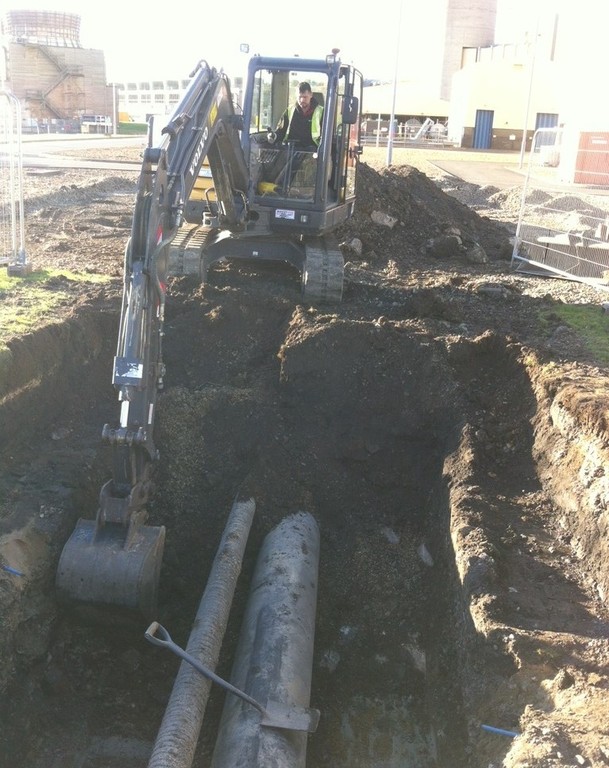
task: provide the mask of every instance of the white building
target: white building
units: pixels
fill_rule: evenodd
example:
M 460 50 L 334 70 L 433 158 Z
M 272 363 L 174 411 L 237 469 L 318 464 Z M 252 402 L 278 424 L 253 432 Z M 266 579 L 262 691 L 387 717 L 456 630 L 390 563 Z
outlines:
M 190 83 L 190 78 L 175 79 L 127 81 L 114 83 L 119 117 L 119 122 L 148 122 L 149 116 L 170 116 Z M 234 94 L 238 97 L 242 83 L 243 77 L 231 78 L 231 85 Z
M 463 15 L 458 33 L 448 38 L 441 83 L 436 87 L 441 99 L 435 99 L 436 88 L 432 83 L 425 93 L 406 83 L 396 83 L 394 112 L 398 125 L 416 116 L 420 121 L 427 117 L 446 123 L 447 139 L 460 146 L 481 149 L 520 149 L 526 130 L 525 147 L 529 149 L 536 128 L 560 128 L 564 142 L 578 142 L 581 131 L 596 132 L 609 131 L 609 105 L 602 93 L 603 54 L 606 47 L 606 31 L 609 20 L 609 6 L 599 7 L 590 0 L 580 0 L 579 4 L 563 9 L 560 14 L 552 13 L 537 17 L 531 16 L 531 30 L 518 42 L 480 45 L 472 40 L 483 37 L 492 15 L 473 15 L 469 33 L 467 10 L 458 6 Z M 380 115 L 385 121 L 392 112 L 393 84 L 365 88 L 363 111 L 370 118 Z M 450 93 L 445 97 L 446 75 L 453 66 Z M 458 8 L 449 0 L 449 9 L 453 14 Z M 455 59 L 455 51 L 460 45 L 459 58 Z
M 170 115 L 174 110 L 190 81 L 189 79 L 167 79 L 163 80 L 131 81 L 114 83 L 119 117 L 119 122 L 147 122 L 150 115 Z

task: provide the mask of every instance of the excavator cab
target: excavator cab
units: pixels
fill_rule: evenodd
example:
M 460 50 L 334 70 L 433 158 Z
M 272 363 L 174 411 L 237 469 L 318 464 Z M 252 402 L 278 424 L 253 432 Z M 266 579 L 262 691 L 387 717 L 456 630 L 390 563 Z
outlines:
M 300 146 L 294 141 L 277 139 L 274 129 L 285 114 L 289 115 L 295 100 L 287 75 L 291 74 L 292 85 L 298 76 L 296 72 L 257 70 L 254 76 L 252 105 L 256 107 L 250 114 L 250 148 L 249 165 L 253 191 L 255 196 L 269 195 L 310 202 L 315 199 L 319 154 L 319 146 L 312 142 L 309 146 Z M 324 110 L 326 83 L 314 81 L 313 87 L 324 88 L 313 93 L 314 105 Z M 266 127 L 259 131 L 261 125 Z
M 269 59 L 254 57 L 250 64 L 243 118 L 244 128 L 243 146 L 249 162 L 251 185 L 251 200 L 254 205 L 273 207 L 272 195 L 304 204 L 313 216 L 294 215 L 294 226 L 301 228 L 303 234 L 308 232 L 320 234 L 334 227 L 336 217 L 347 218 L 355 198 L 356 161 L 361 151 L 359 143 L 359 110 L 362 82 L 360 73 L 352 67 L 344 66 L 332 56 L 325 60 L 295 60 Z M 293 107 L 300 82 L 310 83 L 315 104 L 323 109 L 321 138 L 317 146 L 301 147 L 289 141 L 270 143 L 269 139 L 284 113 Z M 274 220 L 284 221 L 281 214 Z M 341 213 L 343 204 L 348 207 Z M 323 214 L 334 211 L 329 217 Z
M 253 57 L 250 61 L 241 113 L 224 124 L 222 133 L 224 145 L 217 157 L 210 153 L 202 165 L 208 164 L 214 182 L 205 200 L 194 188 L 185 204 L 185 220 L 170 250 L 170 275 L 196 274 L 205 282 L 214 263 L 235 260 L 282 261 L 295 267 L 301 275 L 301 294 L 306 301 L 314 303 L 337 303 L 343 299 L 344 261 L 332 232 L 353 214 L 356 196 L 357 165 L 362 149 L 360 143 L 360 116 L 363 82 L 362 74 L 352 66 L 343 64 L 334 52 L 323 59 Z M 294 105 L 299 83 L 305 81 L 310 84 L 316 100 L 323 110 L 319 145 L 302 147 L 290 142 L 270 142 L 269 137 L 285 112 Z M 246 207 L 244 219 L 229 221 L 225 207 L 240 195 Z M 237 123 L 239 127 L 240 154 L 230 150 L 227 137 L 234 136 Z M 247 180 L 226 179 L 240 168 L 244 162 Z

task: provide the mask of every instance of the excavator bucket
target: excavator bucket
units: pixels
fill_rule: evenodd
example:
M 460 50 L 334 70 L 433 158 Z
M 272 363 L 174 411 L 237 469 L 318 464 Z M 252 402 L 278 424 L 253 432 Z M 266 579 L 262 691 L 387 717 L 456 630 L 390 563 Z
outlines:
M 57 570 L 56 583 L 59 598 L 67 602 L 97 607 L 109 606 L 129 609 L 149 619 L 156 613 L 159 580 L 165 537 L 165 527 L 140 525 L 127 527 L 122 525 L 108 524 L 101 526 L 94 520 L 80 519 L 62 552 Z

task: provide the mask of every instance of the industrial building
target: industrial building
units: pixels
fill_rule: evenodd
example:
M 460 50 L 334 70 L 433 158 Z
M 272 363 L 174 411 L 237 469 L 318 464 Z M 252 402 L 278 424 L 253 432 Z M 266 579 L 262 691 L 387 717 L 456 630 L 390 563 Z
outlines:
M 585 56 L 595 49 L 593 28 L 583 29 L 574 8 L 572 18 L 560 18 L 555 14 L 537 20 L 537 26 L 521 42 L 498 43 L 494 40 L 498 0 L 447 0 L 444 22 L 433 31 L 441 34 L 442 62 L 431 72 L 422 72 L 418 66 L 406 80 L 398 76 L 395 82 L 370 85 L 364 89 L 363 135 L 366 142 L 385 140 L 392 124 L 395 140 L 433 139 L 464 147 L 509 150 L 529 149 L 535 129 L 565 126 L 567 130 L 605 130 L 608 117 L 590 109 L 589 103 L 599 101 L 589 89 L 595 69 Z M 8 11 L 1 20 L 2 45 L 5 54 L 0 63 L 0 78 L 20 101 L 26 131 L 29 125 L 48 130 L 110 131 L 119 120 L 147 121 L 150 115 L 170 115 L 189 82 L 187 78 L 106 84 L 104 52 L 80 47 L 80 17 L 76 14 L 42 11 Z M 574 58 L 574 39 L 584 39 L 590 44 Z M 233 80 L 234 91 L 239 92 L 241 77 Z
M 435 136 L 442 137 L 441 126 L 445 128 L 444 140 L 457 146 L 480 149 L 530 151 L 535 132 L 539 129 L 555 130 L 563 149 L 573 154 L 585 137 L 595 135 L 595 146 L 609 146 L 609 104 L 601 97 L 599 75 L 604 66 L 602 56 L 605 49 L 607 12 L 592 15 L 578 5 L 564 6 L 560 12 L 531 13 L 529 27 L 518 41 L 495 41 L 494 36 L 497 0 L 447 0 L 447 8 L 441 74 L 422 88 L 419 78 L 366 87 L 364 110 L 381 123 L 394 115 L 397 136 L 413 134 L 406 126 L 422 126 L 428 118 L 428 129 L 436 128 Z
M 526 125 L 527 135 L 525 140 L 528 149 L 535 130 L 541 127 L 553 127 L 559 125 L 559 91 L 558 68 L 555 63 L 558 29 L 555 15 L 542 23 L 535 33 L 517 43 L 495 43 L 495 32 L 497 9 L 497 0 L 447 0 L 441 67 L 436 80 L 427 77 L 424 88 L 419 78 L 367 87 L 365 95 L 365 111 L 382 123 L 394 116 L 395 137 L 435 138 L 458 146 L 485 149 L 520 150 Z
M 159 115 L 168 115 L 172 113 L 189 83 L 189 79 L 170 79 L 166 80 L 125 81 L 113 84 L 116 91 L 116 97 L 120 121 L 146 122 L 150 114 Z

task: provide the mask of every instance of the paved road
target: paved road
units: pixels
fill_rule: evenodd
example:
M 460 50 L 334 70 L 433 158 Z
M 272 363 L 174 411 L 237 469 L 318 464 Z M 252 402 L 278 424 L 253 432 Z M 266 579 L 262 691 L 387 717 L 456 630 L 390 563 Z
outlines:
M 475 159 L 465 151 L 461 153 L 452 153 L 445 158 L 433 158 L 428 161 L 441 170 L 467 182 L 480 186 L 491 185 L 501 189 L 521 187 L 528 183 L 528 186 L 552 192 L 574 194 L 583 194 L 595 196 L 609 196 L 609 189 L 605 186 L 576 183 L 562 180 L 558 169 L 540 165 L 534 162 L 529 169 L 528 157 L 521 168 L 517 155 L 502 156 L 498 161 Z
M 35 155 L 23 154 L 22 163 L 23 168 L 41 168 L 50 169 L 54 168 L 63 169 L 95 169 L 104 168 L 110 170 L 140 171 L 141 163 L 136 164 L 125 161 L 88 160 L 84 160 L 77 157 L 69 157 L 46 155 Z
M 146 135 L 126 136 L 112 136 L 97 134 L 27 134 L 22 136 L 22 148 L 24 152 L 41 151 L 49 152 L 90 148 L 126 147 L 139 145 L 146 146 Z
M 529 170 L 529 156 L 525 156 L 522 168 L 519 153 L 492 151 L 484 152 L 467 149 L 449 148 L 419 147 L 420 154 L 428 156 L 428 161 L 439 169 L 466 182 L 482 186 L 491 185 L 501 189 L 521 187 L 526 183 Z M 140 170 L 141 164 L 137 163 L 80 160 L 76 157 L 61 156 L 62 152 L 95 147 L 103 148 L 114 147 L 118 148 L 138 146 L 146 147 L 147 137 L 142 135 L 138 136 L 70 135 L 23 135 L 22 154 L 24 167 L 57 168 L 111 168 L 117 170 Z M 609 188 L 563 182 L 557 179 L 556 169 L 543 167 L 532 164 L 529 184 L 548 191 L 584 193 L 594 195 L 609 195 Z M 401 147 L 396 147 L 393 154 L 395 163 L 408 162 L 407 158 L 401 159 Z M 386 148 L 376 148 L 366 147 L 366 151 L 386 153 Z M 5 153 L 0 142 L 0 166 Z
M 467 182 L 481 186 L 490 185 L 503 189 L 523 185 L 526 178 L 526 168 L 520 169 L 516 163 L 513 167 L 504 163 L 495 163 L 476 161 L 470 161 L 465 159 L 455 160 L 449 159 L 438 161 L 430 161 L 439 169 Z
M 21 154 L 23 168 L 63 168 L 94 169 L 102 167 L 107 169 L 120 170 L 139 170 L 142 165 L 117 161 L 102 161 L 84 160 L 75 156 L 64 156 L 60 153 L 68 151 L 73 152 L 80 150 L 88 150 L 96 148 L 112 148 L 139 147 L 143 150 L 146 145 L 146 136 L 120 137 L 109 137 L 98 135 L 90 136 L 52 134 L 48 135 L 27 135 L 22 137 Z M 0 142 L 0 166 L 8 154 L 8 148 Z

